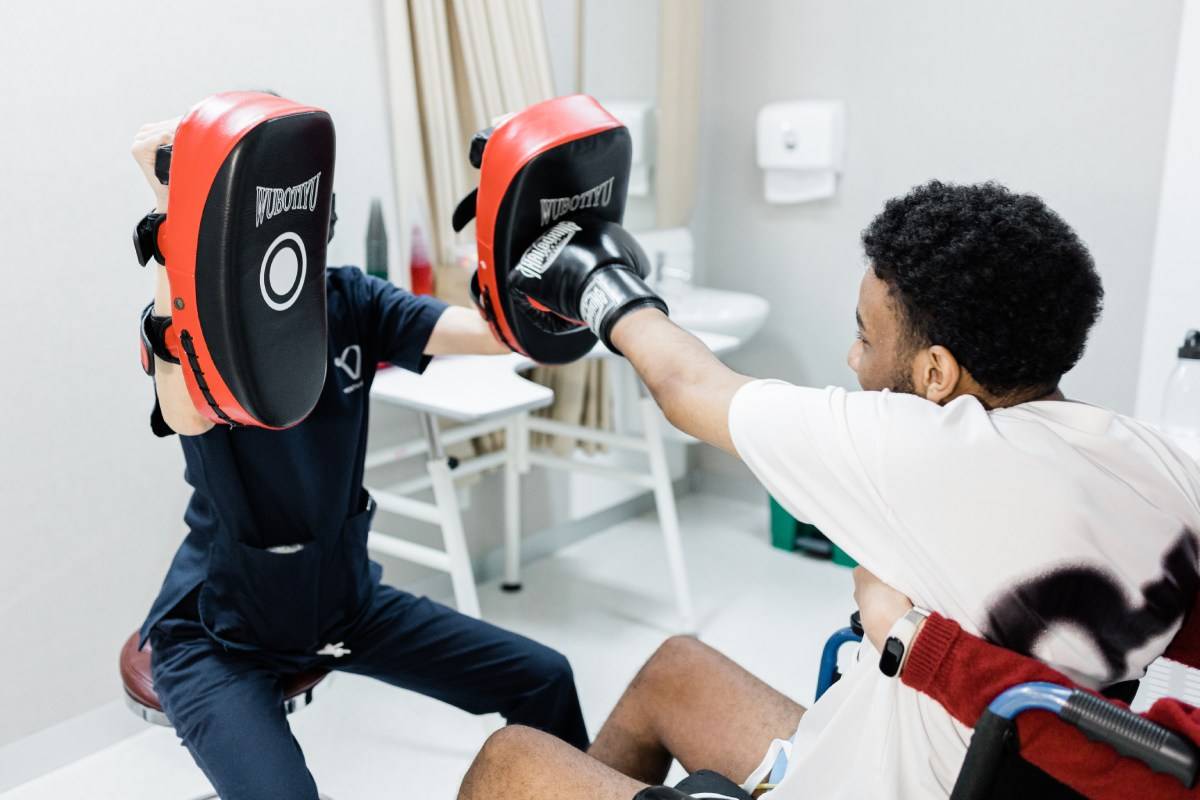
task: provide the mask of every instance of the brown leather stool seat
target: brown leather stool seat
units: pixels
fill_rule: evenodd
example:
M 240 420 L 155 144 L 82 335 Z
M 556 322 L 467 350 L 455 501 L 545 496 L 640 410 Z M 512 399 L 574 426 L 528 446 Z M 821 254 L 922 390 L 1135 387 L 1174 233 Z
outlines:
M 130 708 L 145 720 L 154 724 L 172 727 L 163 710 L 153 685 L 151 670 L 151 648 L 148 642 L 143 650 L 138 650 L 139 633 L 135 631 L 126 641 L 121 649 L 119 666 L 127 702 Z M 282 684 L 285 711 L 289 714 L 311 703 L 313 689 L 328 675 L 328 671 L 313 671 L 283 677 Z

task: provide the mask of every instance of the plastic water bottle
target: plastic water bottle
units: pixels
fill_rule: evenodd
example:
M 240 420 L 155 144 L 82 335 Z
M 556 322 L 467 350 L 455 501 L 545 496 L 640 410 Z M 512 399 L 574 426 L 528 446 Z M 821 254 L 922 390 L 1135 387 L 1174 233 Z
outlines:
M 432 295 L 436 291 L 434 274 L 428 250 L 422 229 L 418 226 L 414 226 L 412 234 L 412 249 L 410 262 L 411 292 L 418 295 Z
M 388 269 L 388 240 L 380 198 L 374 198 L 371 203 L 369 212 L 366 242 L 366 271 L 370 275 L 387 280 L 389 276 Z
M 1178 352 L 1178 362 L 1169 379 L 1165 390 L 1162 420 L 1165 431 L 1172 439 L 1194 458 L 1200 460 L 1200 331 L 1189 330 Z

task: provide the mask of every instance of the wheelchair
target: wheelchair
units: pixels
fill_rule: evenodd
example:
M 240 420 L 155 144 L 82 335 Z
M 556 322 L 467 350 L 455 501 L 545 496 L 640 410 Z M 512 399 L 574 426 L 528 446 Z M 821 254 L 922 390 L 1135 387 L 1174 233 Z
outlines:
M 1063 782 L 1071 776 L 1048 774 L 1021 757 L 1016 718 L 1034 709 L 1048 711 L 1088 736 L 1092 747 L 1112 746 L 1122 757 L 1134 759 L 1154 770 L 1171 776 L 1180 782 L 1182 789 L 1191 790 L 1195 785 L 1200 762 L 1196 743 L 1169 729 L 1105 699 L 1085 691 L 1047 682 L 1028 682 L 1012 686 L 994 698 L 976 724 L 964 762 L 950 796 L 952 800 L 998 800 L 1010 798 L 1054 800 L 1085 797 Z M 816 695 L 817 699 L 841 677 L 837 665 L 839 652 L 844 645 L 862 642 L 863 630 L 857 610 L 851 617 L 849 626 L 832 633 L 822 650 Z

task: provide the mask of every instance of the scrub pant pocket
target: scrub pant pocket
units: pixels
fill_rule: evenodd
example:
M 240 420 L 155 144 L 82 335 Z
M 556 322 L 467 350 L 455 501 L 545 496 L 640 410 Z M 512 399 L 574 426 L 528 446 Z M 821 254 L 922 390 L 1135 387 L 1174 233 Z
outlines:
M 286 653 L 307 653 L 316 648 L 319 631 L 319 591 L 322 559 L 319 544 L 313 540 L 295 552 L 276 552 L 234 541 L 222 535 L 214 543 L 210 558 L 209 573 L 200 597 L 200 617 L 210 634 L 225 644 L 236 649 L 262 649 Z

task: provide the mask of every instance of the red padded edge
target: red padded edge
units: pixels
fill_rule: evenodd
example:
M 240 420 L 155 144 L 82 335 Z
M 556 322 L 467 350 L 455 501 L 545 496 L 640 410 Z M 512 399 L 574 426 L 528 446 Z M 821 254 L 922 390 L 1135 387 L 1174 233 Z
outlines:
M 563 144 L 621 126 L 620 122 L 610 114 L 592 97 L 580 94 L 551 99 L 531 106 L 511 117 L 495 128 L 484 149 L 476 217 L 478 270 L 480 291 L 486 294 L 493 310 L 502 310 L 507 306 L 502 300 L 494 268 L 494 235 L 496 219 L 509 186 L 521 169 L 540 153 Z M 499 336 L 512 347 L 527 355 L 520 347 L 504 313 L 493 313 Z
M 210 391 L 222 411 L 238 424 L 268 427 L 249 415 L 234 396 L 215 367 L 199 322 L 195 276 L 200 223 L 212 183 L 229 153 L 248 132 L 270 119 L 324 110 L 264 93 L 243 91 L 216 94 L 197 103 L 182 120 L 175 135 L 169 182 L 168 214 L 159 230 L 159 248 L 163 254 L 171 292 L 173 328 L 176 342 L 183 331 L 191 334 L 199 362 Z M 213 422 L 224 423 L 205 399 L 190 368 L 185 366 L 183 372 L 187 389 L 195 407 Z M 181 363 L 186 363 L 187 356 L 180 351 Z

